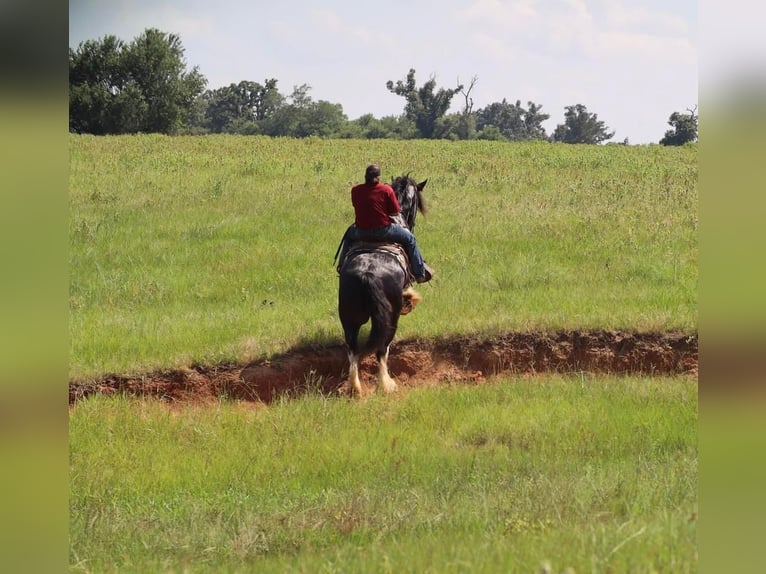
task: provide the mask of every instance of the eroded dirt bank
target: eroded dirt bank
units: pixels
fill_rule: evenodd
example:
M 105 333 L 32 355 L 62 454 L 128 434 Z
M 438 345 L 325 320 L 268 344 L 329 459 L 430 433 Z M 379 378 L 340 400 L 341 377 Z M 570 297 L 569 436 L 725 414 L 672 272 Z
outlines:
M 401 386 L 436 385 L 448 382 L 477 383 L 496 375 L 575 372 L 659 375 L 698 375 L 698 339 L 696 333 L 637 333 L 617 331 L 568 331 L 550 334 L 530 333 L 510 333 L 490 339 L 466 337 L 432 340 L 419 339 L 394 341 L 389 358 L 389 370 Z M 297 349 L 274 358 L 245 365 L 198 366 L 188 369 L 149 373 L 138 376 L 108 375 L 97 381 L 71 381 L 69 385 L 69 405 L 96 393 L 123 393 L 153 397 L 172 402 L 212 402 L 224 397 L 236 400 L 268 403 L 285 392 L 294 397 L 311 387 L 329 393 L 346 393 L 347 356 L 343 345 Z M 374 357 L 367 357 L 362 364 L 362 380 L 368 391 L 374 388 L 376 368 Z

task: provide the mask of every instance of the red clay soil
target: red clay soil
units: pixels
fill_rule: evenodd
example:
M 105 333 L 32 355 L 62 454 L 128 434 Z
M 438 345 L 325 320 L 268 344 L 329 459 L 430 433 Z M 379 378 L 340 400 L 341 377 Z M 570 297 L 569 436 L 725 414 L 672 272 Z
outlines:
M 490 377 L 546 373 L 590 373 L 665 376 L 687 375 L 696 377 L 698 372 L 698 334 L 670 333 L 636 333 L 617 331 L 567 331 L 552 334 L 530 333 L 511 333 L 488 339 L 465 337 L 431 340 L 395 340 L 390 349 L 389 370 L 401 387 L 409 387 L 456 383 L 478 384 Z M 69 385 L 70 406 L 91 395 L 120 393 L 155 397 L 169 402 L 196 403 L 217 401 L 221 398 L 267 404 L 279 396 L 296 396 L 310 389 L 331 394 L 348 393 L 346 382 L 348 359 L 344 345 L 296 349 L 279 356 L 245 365 L 194 366 L 188 369 L 149 373 L 138 376 L 108 375 L 96 381 L 71 381 Z M 377 369 L 374 355 L 362 360 L 361 373 L 365 393 L 374 391 Z

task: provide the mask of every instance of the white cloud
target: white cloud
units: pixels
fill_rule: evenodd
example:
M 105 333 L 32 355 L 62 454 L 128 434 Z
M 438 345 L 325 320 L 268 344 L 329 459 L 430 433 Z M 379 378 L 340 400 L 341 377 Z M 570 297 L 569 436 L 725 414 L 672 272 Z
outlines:
M 609 0 L 604 2 L 605 6 L 605 16 L 607 27 L 613 29 L 637 31 L 666 36 L 687 36 L 690 32 L 690 26 L 685 20 L 678 16 L 669 12 L 661 10 L 652 10 L 645 6 L 626 6 L 623 0 Z
M 283 41 L 287 39 L 299 37 L 298 31 L 293 23 L 280 19 L 272 19 L 267 22 L 267 29 L 274 38 L 277 38 Z
M 481 33 L 472 34 L 468 39 L 472 47 L 476 49 L 483 57 L 488 58 L 501 65 L 508 65 L 516 61 L 518 56 L 511 48 L 508 42 L 494 35 L 479 32 Z
M 456 17 L 482 30 L 470 36 L 472 45 L 479 53 L 500 63 L 510 63 L 533 55 L 568 62 L 580 57 L 585 65 L 596 65 L 619 59 L 622 65 L 633 66 L 660 64 L 697 65 L 697 51 L 687 23 L 679 16 L 657 9 L 653 10 L 645 6 L 627 7 L 622 0 L 603 0 L 599 2 L 576 0 L 502 2 L 498 0 L 477 0 Z
M 210 19 L 205 15 L 188 11 L 172 5 L 163 4 L 151 5 L 141 10 L 133 10 L 130 3 L 122 3 L 115 19 L 121 26 L 135 31 L 130 36 L 122 39 L 129 41 L 143 32 L 146 28 L 156 28 L 166 33 L 178 35 L 183 40 L 191 40 L 211 35 L 215 32 Z
M 456 22 L 467 22 L 473 24 L 485 24 L 512 30 L 521 29 L 538 18 L 538 12 L 536 8 L 538 0 L 517 0 L 509 2 L 503 2 L 499 0 L 477 0 L 466 8 L 456 11 Z
M 330 32 L 334 34 L 350 34 L 357 35 L 355 30 L 351 29 L 335 12 L 324 9 L 312 10 L 310 14 L 312 27 L 323 32 Z
M 691 43 L 687 38 L 679 37 L 654 36 L 647 34 L 618 32 L 602 32 L 597 35 L 594 42 L 590 44 L 588 51 L 592 57 L 607 60 L 621 60 L 627 57 L 646 62 L 662 62 L 664 66 L 670 64 L 696 66 L 697 62 L 696 51 Z

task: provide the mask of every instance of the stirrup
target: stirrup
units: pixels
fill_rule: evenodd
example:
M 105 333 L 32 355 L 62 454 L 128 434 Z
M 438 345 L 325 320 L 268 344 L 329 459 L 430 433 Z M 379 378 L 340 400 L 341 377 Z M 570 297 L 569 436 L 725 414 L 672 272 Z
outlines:
M 433 271 L 428 265 L 424 263 L 424 272 L 423 276 L 414 278 L 417 283 L 423 283 L 427 282 L 431 280 L 433 276 Z

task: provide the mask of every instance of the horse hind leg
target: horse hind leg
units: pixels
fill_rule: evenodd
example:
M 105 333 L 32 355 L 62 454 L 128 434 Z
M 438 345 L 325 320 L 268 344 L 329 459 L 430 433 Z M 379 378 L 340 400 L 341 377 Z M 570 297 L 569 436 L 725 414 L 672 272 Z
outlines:
M 349 360 L 349 371 L 348 380 L 350 389 L 360 397 L 362 394 L 362 389 L 359 374 L 359 355 L 349 350 L 348 356 Z
M 386 394 L 397 391 L 397 386 L 395 381 L 390 375 L 388 368 L 389 346 L 386 346 L 385 351 L 377 353 L 378 367 L 378 385 Z
M 358 345 L 358 338 L 360 326 L 355 323 L 347 322 L 343 324 L 344 330 L 344 334 L 348 352 L 349 369 L 348 370 L 348 384 L 349 390 L 353 393 L 355 392 L 358 396 L 362 396 L 362 388 L 359 373 L 359 366 L 361 355 Z

